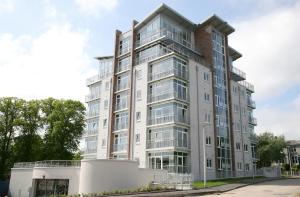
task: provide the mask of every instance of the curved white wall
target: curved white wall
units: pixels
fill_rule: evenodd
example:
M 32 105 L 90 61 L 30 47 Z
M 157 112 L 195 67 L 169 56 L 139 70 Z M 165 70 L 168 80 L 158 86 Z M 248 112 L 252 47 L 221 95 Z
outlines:
M 134 161 L 120 160 L 83 160 L 81 163 L 80 182 L 79 193 L 81 194 L 96 193 L 105 191 L 109 191 L 125 189 L 132 189 L 149 184 L 153 179 L 153 173 L 145 172 L 140 171 L 138 167 L 138 162 Z

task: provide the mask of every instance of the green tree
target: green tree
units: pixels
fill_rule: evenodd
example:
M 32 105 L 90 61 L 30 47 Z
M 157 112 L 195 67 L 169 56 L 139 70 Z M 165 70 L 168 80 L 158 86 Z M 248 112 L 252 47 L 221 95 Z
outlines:
M 269 132 L 261 133 L 258 137 L 257 151 L 260 157 L 259 166 L 262 167 L 266 167 L 271 166 L 272 162 L 274 162 L 281 161 L 284 157 L 283 149 L 286 147 L 285 139 L 284 136 L 274 136 L 274 134 Z
M 38 161 L 41 157 L 41 151 L 43 142 L 38 132 L 42 125 L 41 121 L 40 110 L 40 101 L 36 100 L 30 101 L 23 101 L 21 107 L 21 111 L 19 121 L 18 119 L 19 134 L 14 140 L 14 150 L 13 148 L 14 156 L 14 161 L 17 162 Z
M 78 149 L 79 144 L 83 131 L 85 123 L 85 108 L 83 104 L 79 101 L 67 100 L 58 100 L 51 98 L 49 98 L 42 101 L 43 122 L 44 126 L 45 133 L 44 138 L 44 146 L 43 151 L 44 155 L 43 159 L 50 159 L 57 160 L 61 159 L 66 160 L 71 160 Z
M 5 179 L 8 175 L 7 171 L 8 172 L 12 163 L 11 157 L 12 151 L 12 145 L 18 122 L 18 120 L 20 116 L 20 107 L 23 101 L 19 99 L 12 97 L 3 97 L 5 98 L 0 98 L 0 180 Z

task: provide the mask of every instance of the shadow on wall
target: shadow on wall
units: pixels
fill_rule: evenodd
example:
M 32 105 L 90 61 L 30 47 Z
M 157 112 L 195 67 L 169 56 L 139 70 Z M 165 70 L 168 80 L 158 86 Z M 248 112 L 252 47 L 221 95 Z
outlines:
M 0 181 L 0 196 L 7 196 L 8 195 L 9 181 Z

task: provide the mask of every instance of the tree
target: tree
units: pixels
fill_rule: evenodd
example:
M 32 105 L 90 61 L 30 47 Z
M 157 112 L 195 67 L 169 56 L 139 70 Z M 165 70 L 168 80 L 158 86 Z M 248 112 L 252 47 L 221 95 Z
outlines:
M 269 132 L 265 132 L 265 133 L 259 135 L 258 138 L 257 151 L 260 157 L 259 166 L 262 167 L 266 167 L 271 166 L 272 162 L 274 162 L 281 161 L 284 157 L 283 149 L 286 147 L 285 139 L 284 136 L 274 136 L 274 134 Z
M 5 98 L 0 98 L 0 180 L 3 179 L 7 178 L 7 172 L 12 162 L 10 156 L 12 152 L 12 144 L 16 129 L 18 120 L 20 116 L 20 108 L 22 101 L 19 99 L 11 97 L 7 97 Z
M 70 160 L 73 158 L 75 153 L 78 149 L 79 144 L 83 131 L 85 123 L 85 108 L 83 104 L 79 101 L 67 100 L 58 100 L 50 98 L 42 101 L 41 107 L 43 114 L 43 122 L 45 131 L 44 140 L 44 146 L 43 151 L 44 155 L 43 159 L 47 159 L 60 160 L 58 159 Z
M 37 100 L 27 101 L 23 101 L 20 109 L 21 111 L 19 121 L 18 119 L 19 134 L 14 140 L 14 150 L 13 148 L 14 156 L 14 162 L 19 162 L 36 161 L 41 158 L 41 150 L 43 142 L 41 137 L 38 133 L 38 130 L 42 127 L 40 112 L 40 101 Z

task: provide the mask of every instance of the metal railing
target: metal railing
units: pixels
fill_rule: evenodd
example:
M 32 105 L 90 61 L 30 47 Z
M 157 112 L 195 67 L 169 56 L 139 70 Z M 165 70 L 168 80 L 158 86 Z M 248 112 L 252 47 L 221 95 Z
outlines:
M 247 104 L 248 106 L 254 109 L 256 108 L 256 104 L 255 101 L 254 101 L 250 99 L 248 99 Z
M 81 161 L 79 160 L 44 160 L 46 161 L 28 162 L 19 162 L 14 164 L 13 168 L 25 168 L 42 167 L 80 167 L 81 163 Z
M 249 117 L 249 120 L 248 120 L 250 124 L 255 125 L 257 125 L 257 119 L 253 117 Z

